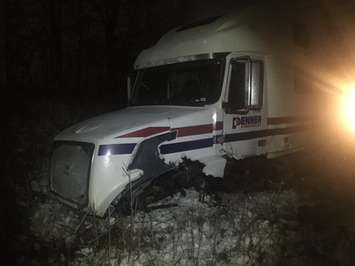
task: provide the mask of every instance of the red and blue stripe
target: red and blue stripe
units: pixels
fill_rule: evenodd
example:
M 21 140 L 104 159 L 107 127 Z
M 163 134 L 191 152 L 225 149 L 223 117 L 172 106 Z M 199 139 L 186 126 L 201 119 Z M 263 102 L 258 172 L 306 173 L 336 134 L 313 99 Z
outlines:
M 308 128 L 304 126 L 290 126 L 292 127 L 256 130 L 247 132 L 240 132 L 222 135 L 218 135 L 196 140 L 183 141 L 181 142 L 164 144 L 160 146 L 160 150 L 161 154 L 168 154 L 193 150 L 207 148 L 211 147 L 215 144 L 221 144 L 224 142 L 231 142 L 240 141 L 259 138 L 276 135 L 280 135 L 293 133 L 306 130 Z M 177 131 L 177 137 L 182 137 L 207 134 L 212 134 L 214 130 L 217 131 L 223 129 L 223 121 L 219 121 L 214 124 L 207 124 L 177 128 L 163 127 L 149 127 L 118 136 L 115 138 L 145 138 L 154 135 L 170 131 Z M 123 143 L 121 144 L 116 144 L 100 145 L 98 153 L 99 156 L 109 154 L 131 154 L 138 143 Z M 267 121 L 269 125 L 273 125 L 302 122 L 302 119 L 295 117 L 279 117 L 275 118 L 268 118 Z
M 115 137 L 118 138 L 145 138 L 154 135 L 170 131 L 177 131 L 177 137 L 182 137 L 198 135 L 207 134 L 212 134 L 214 130 L 223 130 L 223 123 L 224 122 L 220 121 L 215 124 L 207 124 L 192 126 L 176 128 L 164 127 L 149 127 L 145 128 L 122 135 Z M 186 151 L 199 149 L 206 148 L 213 146 L 215 138 L 211 136 L 212 137 L 195 140 L 187 141 L 169 144 L 164 144 L 160 146 L 160 150 L 161 154 L 167 154 Z M 138 143 L 125 143 L 123 144 L 118 144 L 100 145 L 98 153 L 99 156 L 108 154 L 109 151 L 111 155 L 112 154 L 131 154 Z

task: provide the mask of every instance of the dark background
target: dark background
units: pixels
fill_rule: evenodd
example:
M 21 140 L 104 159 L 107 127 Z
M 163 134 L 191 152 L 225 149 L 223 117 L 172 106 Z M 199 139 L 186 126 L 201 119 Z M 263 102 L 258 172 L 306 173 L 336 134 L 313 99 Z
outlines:
M 59 131 L 76 122 L 94 115 L 123 107 L 126 103 L 127 76 L 132 69 L 133 61 L 141 50 L 154 44 L 162 34 L 173 27 L 199 19 L 222 14 L 234 9 L 243 8 L 259 1 L 207 0 L 43 0 L 0 0 L 0 83 L 1 93 L 0 100 L 2 122 L 1 143 L 2 151 L 0 185 L 0 239 L 4 247 L 0 253 L 5 254 L 8 260 L 0 261 L 12 266 L 18 256 L 32 257 L 37 255 L 31 246 L 32 239 L 28 234 L 28 223 L 35 196 L 31 188 L 31 182 L 39 175 L 46 176 L 52 139 Z M 345 1 L 338 1 L 334 4 L 329 1 L 318 2 L 314 1 L 295 1 L 293 5 L 304 7 L 308 14 L 321 12 L 335 45 L 332 51 L 337 55 L 346 53 L 341 44 L 342 35 L 336 17 L 332 17 L 332 5 L 341 6 Z M 270 1 L 270 3 L 282 8 L 290 9 L 291 5 L 289 1 Z M 302 21 L 303 13 L 295 13 Z
M 11 100 L 21 101 L 32 98 L 36 99 L 41 98 L 68 101 L 78 99 L 82 102 L 99 101 L 106 101 L 120 105 L 125 104 L 127 74 L 131 69 L 132 64 L 139 51 L 152 45 L 165 32 L 175 26 L 196 19 L 227 12 L 231 7 L 245 5 L 245 1 L 224 1 L 213 4 L 214 1 L 201 1 L 173 0 L 169 1 L 155 0 L 151 1 L 139 0 L 130 1 L 116 0 L 77 0 L 73 1 L 61 0 L 38 1 L 30 0 L 2 0 L 1 5 L 1 50 L 4 51 L 0 59 L 0 83 L 12 96 Z

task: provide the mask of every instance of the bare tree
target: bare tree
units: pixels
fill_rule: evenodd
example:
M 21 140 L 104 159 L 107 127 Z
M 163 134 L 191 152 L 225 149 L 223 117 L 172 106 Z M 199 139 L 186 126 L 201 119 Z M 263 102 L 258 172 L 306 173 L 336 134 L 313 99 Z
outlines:
M 54 87 L 59 88 L 62 84 L 62 60 L 63 56 L 62 37 L 61 25 L 62 7 L 62 0 L 49 0 L 48 3 L 49 25 L 49 29 L 50 55 L 51 79 L 53 83 Z

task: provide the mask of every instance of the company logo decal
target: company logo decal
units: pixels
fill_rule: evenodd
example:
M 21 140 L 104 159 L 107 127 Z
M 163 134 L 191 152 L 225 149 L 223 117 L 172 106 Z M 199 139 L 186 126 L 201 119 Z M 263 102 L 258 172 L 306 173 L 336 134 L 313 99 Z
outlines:
M 240 117 L 234 117 L 233 120 L 232 128 L 234 129 L 238 127 L 244 128 L 249 127 L 261 126 L 261 116 L 242 116 Z

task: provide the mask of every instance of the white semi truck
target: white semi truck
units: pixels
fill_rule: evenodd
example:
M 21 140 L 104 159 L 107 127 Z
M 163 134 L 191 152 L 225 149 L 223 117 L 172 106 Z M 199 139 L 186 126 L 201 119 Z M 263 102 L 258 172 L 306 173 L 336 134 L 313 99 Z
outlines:
M 250 8 L 230 15 L 208 19 L 176 28 L 167 33 L 152 47 L 141 52 L 134 65 L 136 77 L 129 89 L 129 106 L 121 110 L 96 117 L 75 125 L 61 132 L 55 139 L 51 167 L 50 186 L 55 195 L 63 202 L 76 208 L 89 210 L 98 216 L 103 216 L 111 204 L 125 198 L 126 191 L 139 191 L 156 178 L 162 176 L 181 163 L 184 158 L 203 163 L 202 173 L 210 176 L 223 177 L 226 160 L 231 157 L 238 160 L 253 156 L 271 158 L 297 151 L 303 147 L 303 141 L 307 126 L 307 102 L 309 98 L 299 86 L 303 86 L 295 58 L 301 58 L 305 48 L 299 46 L 289 25 L 259 9 Z

